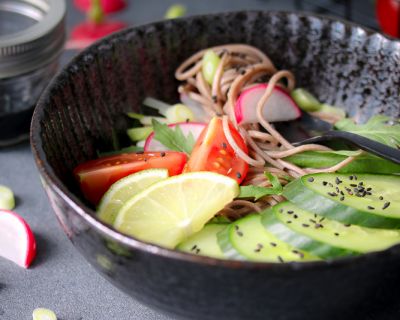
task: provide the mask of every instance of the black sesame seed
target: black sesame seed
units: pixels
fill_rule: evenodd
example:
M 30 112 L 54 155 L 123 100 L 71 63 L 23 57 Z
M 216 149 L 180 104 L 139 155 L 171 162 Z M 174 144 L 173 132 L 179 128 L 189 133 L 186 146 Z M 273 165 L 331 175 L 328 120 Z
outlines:
M 316 214 L 314 214 L 314 218 L 317 218 L 319 216 Z
M 317 223 L 316 220 L 312 219 L 309 219 L 309 221 L 313 223 Z
M 340 198 L 339 200 L 341 201 L 344 201 L 345 197 L 343 196 L 341 197 Z
M 350 227 L 352 225 L 350 224 L 344 224 L 345 227 Z
M 319 223 L 316 223 L 315 225 L 315 229 L 323 228 L 323 225 Z
M 194 251 L 197 247 L 197 245 L 195 245 L 189 250 Z
M 357 187 L 357 184 L 350 184 L 351 187 Z
M 371 206 L 367 206 L 368 209 L 370 210 L 374 210 L 375 208 Z
M 385 202 L 385 203 L 382 208 L 382 210 L 384 210 L 390 206 L 390 202 Z
M 371 191 L 372 189 L 373 188 L 369 187 L 365 190 L 367 191 Z
M 339 233 L 334 233 L 335 236 L 339 236 Z
M 303 223 L 302 226 L 306 228 L 309 227 L 309 224 L 307 224 Z
M 379 200 L 383 200 L 383 196 L 381 196 L 380 195 Z
M 349 175 L 349 179 L 352 180 L 355 178 L 351 175 L 350 177 Z
M 236 174 L 236 175 L 239 180 L 242 176 L 238 171 Z
M 294 212 L 292 210 L 288 210 L 287 213 L 289 214 L 293 214 Z
M 343 182 L 337 177 L 336 176 L 335 183 L 338 185 Z
M 366 195 L 372 195 L 372 193 L 370 192 L 366 192 Z
M 344 192 L 342 191 L 340 191 L 340 194 L 344 196 Z
M 292 222 L 293 221 L 289 220 L 285 222 L 288 224 L 291 224 Z
M 333 197 L 337 196 L 337 193 L 333 192 L 328 192 L 327 194 Z
M 322 217 L 319 221 L 319 222 L 323 222 L 325 219 L 325 217 Z
M 313 177 L 309 177 L 307 180 L 310 182 L 314 182 L 314 178 Z
M 195 253 L 198 254 L 200 253 L 200 249 L 198 249 L 200 248 L 196 249 Z
M 359 185 L 362 186 L 365 184 L 363 182 L 359 182 Z
M 227 145 L 224 141 L 222 144 L 222 148 L 225 149 L 227 148 Z
M 295 214 L 293 217 L 296 219 L 299 217 Z
M 234 225 L 235 230 L 239 230 L 239 226 L 238 225 Z
M 161 152 L 160 156 L 161 154 L 161 157 L 165 157 L 166 153 L 165 152 Z
M 270 244 L 272 247 L 276 247 L 278 245 L 276 243 L 272 242 L 270 242 Z
M 333 187 L 333 184 L 332 183 L 328 183 L 329 187 Z
M 240 231 L 238 231 L 236 232 L 238 236 L 242 237 L 243 235 L 244 234 Z
M 336 192 L 339 193 L 340 193 L 340 189 L 337 187 L 336 188 Z
M 281 256 L 278 256 L 278 260 L 282 263 L 284 263 L 284 261 Z
M 353 175 L 355 181 L 356 180 L 358 179 L 356 175 Z
M 329 183 L 325 181 L 324 181 L 321 183 L 325 186 Z

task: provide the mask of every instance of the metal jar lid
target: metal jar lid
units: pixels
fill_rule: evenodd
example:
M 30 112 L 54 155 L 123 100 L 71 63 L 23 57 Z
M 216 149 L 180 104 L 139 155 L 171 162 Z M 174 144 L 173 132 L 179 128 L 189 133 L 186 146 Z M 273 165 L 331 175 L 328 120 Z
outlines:
M 65 23 L 66 5 L 65 0 L 0 0 L 0 79 L 12 77 L 20 75 L 42 67 L 48 64 L 58 57 L 63 48 L 65 40 Z

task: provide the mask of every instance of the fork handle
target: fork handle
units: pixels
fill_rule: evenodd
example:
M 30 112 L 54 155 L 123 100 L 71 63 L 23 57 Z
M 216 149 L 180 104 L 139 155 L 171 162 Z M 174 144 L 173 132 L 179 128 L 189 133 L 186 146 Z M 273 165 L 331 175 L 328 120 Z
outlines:
M 400 164 L 400 150 L 393 148 L 381 143 L 359 135 L 348 132 L 342 131 L 328 131 L 322 135 L 313 137 L 293 144 L 296 145 L 301 145 L 320 142 L 336 140 L 344 140 L 361 149 L 369 152 L 373 154 L 391 161 L 395 163 Z

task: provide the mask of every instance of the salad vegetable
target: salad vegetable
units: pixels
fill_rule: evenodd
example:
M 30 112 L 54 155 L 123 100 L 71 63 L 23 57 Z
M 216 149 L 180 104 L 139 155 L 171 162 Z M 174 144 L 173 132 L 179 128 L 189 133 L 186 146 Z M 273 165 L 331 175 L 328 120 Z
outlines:
M 15 200 L 14 195 L 11 189 L 3 185 L 0 185 L 0 209 L 11 210 L 15 207 Z
M 295 87 L 294 75 L 289 70 L 277 70 L 269 58 L 257 48 L 242 44 L 228 44 L 199 51 L 182 63 L 174 75 L 181 82 L 178 91 L 182 103 L 171 105 L 151 97 L 144 99 L 142 113 L 126 113 L 127 126 L 122 129 L 123 136 L 126 132 L 134 146 L 125 146 L 119 134 L 113 134 L 115 147 L 144 148 L 144 152 L 136 152 L 104 157 L 79 165 L 74 171 L 85 197 L 94 205 L 102 198 L 97 210 L 99 219 L 125 234 L 146 242 L 187 253 L 217 258 L 284 263 L 314 261 L 361 254 L 385 249 L 400 242 L 400 165 L 359 150 L 351 150 L 344 146 L 330 148 L 318 144 L 292 145 L 279 130 L 286 128 L 273 122 L 295 120 L 302 115 L 301 110 L 315 118 L 330 121 L 336 129 L 356 133 L 397 148 L 400 144 L 400 125 L 398 120 L 382 116 L 374 116 L 365 124 L 355 124 L 342 109 L 320 102 L 307 90 Z M 119 125 L 114 132 L 121 132 Z
M 14 212 L 7 210 L 0 210 L 0 256 L 5 258 L 17 264 L 22 267 L 27 268 L 29 267 L 36 255 L 36 242 L 30 227 L 24 219 Z
M 38 308 L 34 310 L 32 314 L 33 318 L 33 320 L 57 320 L 57 316 L 56 315 L 52 310 L 44 308 Z

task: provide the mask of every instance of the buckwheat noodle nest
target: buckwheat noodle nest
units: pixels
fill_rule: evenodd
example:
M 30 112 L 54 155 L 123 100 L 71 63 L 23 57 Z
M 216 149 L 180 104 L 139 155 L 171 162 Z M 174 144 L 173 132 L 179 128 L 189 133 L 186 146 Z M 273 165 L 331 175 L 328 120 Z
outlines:
M 334 172 L 345 166 L 355 159 L 351 156 L 334 166 L 322 169 L 310 168 L 301 168 L 284 160 L 285 157 L 306 151 L 317 151 L 332 150 L 324 146 L 316 144 L 309 144 L 296 147 L 287 141 L 263 116 L 263 107 L 272 93 L 274 86 L 279 86 L 288 92 L 292 91 L 295 87 L 295 77 L 289 70 L 277 70 L 270 58 L 258 49 L 252 46 L 241 44 L 228 44 L 202 50 L 196 53 L 186 60 L 177 68 L 175 76 L 178 80 L 183 82 L 178 89 L 179 93 L 185 93 L 191 99 L 199 103 L 210 117 L 215 116 L 221 116 L 225 135 L 228 141 L 239 157 L 249 164 L 249 171 L 242 185 L 272 186 L 270 182 L 263 172 L 267 171 L 278 177 L 282 185 L 286 184 L 293 178 L 297 178 L 309 173 L 326 172 Z M 257 104 L 257 123 L 239 125 L 234 115 L 234 107 L 239 95 L 244 90 L 259 83 L 269 83 L 264 94 Z M 259 212 L 284 200 L 282 196 L 273 195 L 263 197 L 257 201 L 239 200 L 234 200 L 218 213 L 233 220 L 252 212 Z M 202 73 L 202 57 L 208 49 L 212 49 L 221 59 L 215 74 L 212 85 L 205 80 Z M 248 155 L 239 148 L 235 142 L 228 127 L 228 119 L 232 122 L 246 141 L 249 151 Z M 316 113 L 312 115 L 329 121 L 334 122 L 330 115 L 322 113 Z

